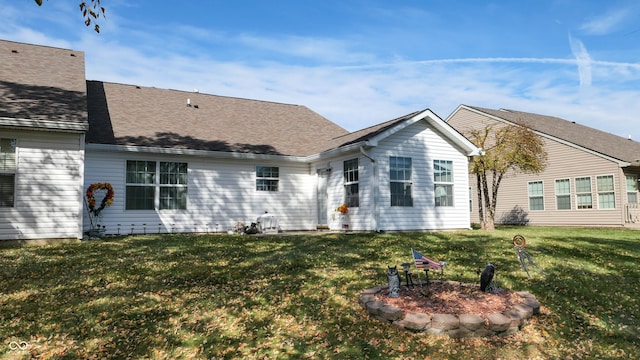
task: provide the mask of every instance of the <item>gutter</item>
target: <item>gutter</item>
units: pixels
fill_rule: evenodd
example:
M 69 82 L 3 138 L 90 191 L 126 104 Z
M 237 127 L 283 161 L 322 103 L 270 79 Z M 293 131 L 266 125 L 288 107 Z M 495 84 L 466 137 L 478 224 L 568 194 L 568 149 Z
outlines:
M 0 117 L 0 127 L 18 130 L 26 130 L 47 131 L 60 132 L 85 133 L 88 129 L 88 122 L 72 122 L 52 120 L 45 120 L 16 118 Z
M 376 164 L 376 160 L 372 157 L 365 151 L 364 146 L 360 145 L 359 149 L 362 154 L 371 161 L 372 165 L 372 172 L 373 200 L 374 215 L 373 220 L 374 224 L 374 228 L 376 232 L 380 232 L 379 224 L 380 212 L 378 201 L 379 196 L 378 195 L 379 190 L 378 187 L 378 173 Z
M 85 149 L 92 151 L 104 151 L 109 152 L 118 151 L 134 153 L 144 153 L 170 155 L 182 155 L 226 159 L 246 159 L 268 161 L 293 162 L 298 163 L 304 163 L 306 158 L 294 156 L 261 154 L 231 152 L 215 151 L 171 148 L 151 147 L 141 146 L 121 145 L 99 144 L 87 143 Z

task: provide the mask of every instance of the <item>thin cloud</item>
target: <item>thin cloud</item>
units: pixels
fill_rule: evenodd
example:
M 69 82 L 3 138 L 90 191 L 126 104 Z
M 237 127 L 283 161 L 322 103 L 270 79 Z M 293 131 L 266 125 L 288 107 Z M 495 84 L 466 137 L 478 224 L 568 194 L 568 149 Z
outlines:
M 590 86 L 592 82 L 591 64 L 592 62 L 591 58 L 584 45 L 580 40 L 576 39 L 571 36 L 569 36 L 570 43 L 572 52 L 576 60 L 578 66 L 579 78 L 581 86 Z
M 619 25 L 627 19 L 631 13 L 628 9 L 616 9 L 596 18 L 594 18 L 580 26 L 580 30 L 589 35 L 605 35 L 617 29 Z

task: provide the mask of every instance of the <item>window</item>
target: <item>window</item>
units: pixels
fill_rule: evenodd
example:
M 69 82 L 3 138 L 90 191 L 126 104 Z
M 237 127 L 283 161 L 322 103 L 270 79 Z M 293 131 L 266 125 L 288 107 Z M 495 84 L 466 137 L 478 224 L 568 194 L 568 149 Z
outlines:
M 581 177 L 575 179 L 575 187 L 577 203 L 577 209 L 593 209 L 592 198 L 591 177 Z
M 390 157 L 390 194 L 391 206 L 413 206 L 412 195 L 412 184 L 411 180 L 412 172 L 411 170 L 412 166 L 412 159 L 404 157 Z
M 128 210 L 151 210 L 155 209 L 155 203 L 156 161 L 127 161 L 126 180 L 126 204 L 125 208 Z
M 571 200 L 570 179 L 559 179 L 555 181 L 556 205 L 557 210 L 571 210 Z
M 544 210 L 544 196 L 543 181 L 534 181 L 528 183 L 529 207 L 530 210 Z
M 453 206 L 453 170 L 452 161 L 448 160 L 433 160 L 434 174 L 434 184 L 435 202 L 435 206 Z
M 348 207 L 359 207 L 359 161 L 356 157 L 356 159 L 346 160 L 343 165 L 344 173 L 345 202 Z
M 187 163 L 171 162 L 141 161 L 127 161 L 126 178 L 126 199 L 125 206 L 126 210 L 169 210 L 186 209 L 188 192 Z M 158 194 L 158 200 L 156 203 L 156 194 Z
M 626 175 L 626 180 L 627 202 L 629 203 L 638 203 L 638 179 L 636 175 Z
M 160 162 L 160 195 L 159 210 L 170 209 L 174 210 L 187 208 L 187 163 L 169 162 Z
M 279 183 L 279 167 L 256 166 L 256 191 L 266 191 L 277 192 Z
M 15 179 L 16 167 L 16 139 L 0 138 L 0 207 L 13 207 L 14 205 Z
M 614 209 L 615 207 L 614 179 L 613 175 L 606 175 L 602 176 L 597 176 L 597 185 L 598 201 L 598 205 L 600 209 Z

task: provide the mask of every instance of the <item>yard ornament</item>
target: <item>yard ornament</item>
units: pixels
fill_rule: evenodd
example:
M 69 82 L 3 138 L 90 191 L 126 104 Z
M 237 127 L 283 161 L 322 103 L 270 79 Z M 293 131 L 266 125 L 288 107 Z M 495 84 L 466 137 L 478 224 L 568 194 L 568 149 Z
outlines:
M 395 298 L 399 297 L 400 285 L 400 276 L 398 272 L 397 266 L 388 266 L 387 276 L 388 282 L 388 288 L 389 286 L 388 293 L 390 298 Z
M 480 281 L 480 287 L 481 291 L 486 292 L 490 292 L 492 287 L 493 286 L 490 286 L 493 280 L 495 270 L 495 266 L 492 264 L 488 264 L 482 272 L 481 274 Z

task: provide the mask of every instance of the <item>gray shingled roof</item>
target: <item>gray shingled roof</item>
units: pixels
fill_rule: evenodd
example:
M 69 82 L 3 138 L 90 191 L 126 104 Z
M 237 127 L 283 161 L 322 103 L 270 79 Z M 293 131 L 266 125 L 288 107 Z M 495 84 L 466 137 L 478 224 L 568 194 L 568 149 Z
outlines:
M 377 135 L 382 133 L 387 130 L 392 128 L 426 110 L 421 110 L 382 123 L 337 137 L 331 140 L 332 147 L 338 147 L 356 143 L 366 141 L 371 139 Z
M 304 157 L 367 141 L 388 130 L 400 125 L 426 110 L 417 111 L 355 132 L 350 132 L 303 106 L 180 91 L 94 81 L 87 81 L 89 118 L 90 127 L 86 137 L 86 143 L 134 146 L 276 155 L 283 155 Z
M 88 126 L 85 75 L 84 53 L 79 51 L 27 44 L 0 40 L 0 120 L 0 124 L 30 127 L 50 127 L 61 129 L 86 130 Z
M 622 161 L 628 162 L 632 164 L 636 164 L 636 160 L 640 159 L 640 143 L 632 140 L 566 120 L 561 118 L 530 113 L 506 109 L 495 110 L 471 106 L 466 106 L 479 111 L 494 116 L 513 123 L 523 122 L 536 131 L 568 142 L 596 152 Z
M 197 93 L 94 81 L 87 81 L 90 129 L 86 138 L 87 143 L 93 143 L 234 152 L 298 156 L 306 156 L 325 150 L 329 140 L 349 132 L 304 106 L 220 96 Z

